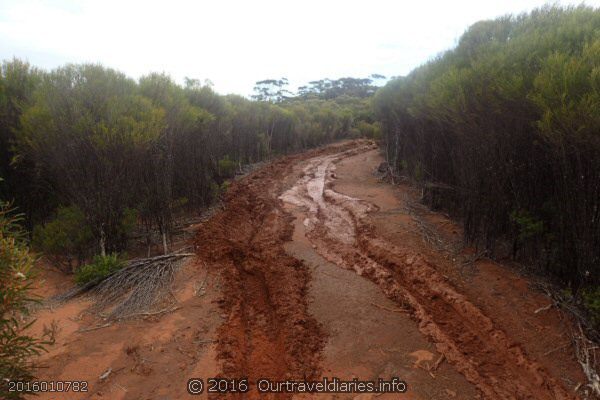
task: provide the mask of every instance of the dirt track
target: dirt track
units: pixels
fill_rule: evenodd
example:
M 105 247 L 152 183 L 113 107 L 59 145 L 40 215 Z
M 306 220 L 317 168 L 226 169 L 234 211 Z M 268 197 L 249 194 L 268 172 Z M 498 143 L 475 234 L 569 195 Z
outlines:
M 39 378 L 90 380 L 91 392 L 87 395 L 70 395 L 66 398 L 162 399 L 185 398 L 187 379 L 219 375 L 226 378 L 317 379 L 335 376 L 344 379 L 378 380 L 398 376 L 408 382 L 408 394 L 382 395 L 377 399 L 576 399 L 573 388 L 584 380 L 570 348 L 565 327 L 554 310 L 533 313 L 549 301 L 528 287 L 528 280 L 505 267 L 484 259 L 471 264 L 468 271 L 452 255 L 424 241 L 411 209 L 415 195 L 408 186 L 393 187 L 379 181 L 371 174 L 382 158 L 372 142 L 356 140 L 280 159 L 232 184 L 225 200 L 225 207 L 199 228 L 195 241 L 198 257 L 182 269 L 173 289 L 181 305 L 177 311 L 162 316 L 117 323 L 99 330 L 86 330 L 103 323 L 85 312 L 86 300 L 75 301 L 60 308 L 40 311 L 38 327 L 57 319 L 60 327 L 57 344 L 43 360 L 48 367 Z M 449 242 L 460 237 L 460 230 L 453 222 L 421 207 L 419 216 Z M 235 398 L 272 398 L 371 399 L 373 395 L 341 394 L 303 395 L 259 395 L 252 389 L 248 395 L 231 395 Z M 110 366 L 114 372 L 105 381 L 97 378 Z M 199 282 L 204 282 L 203 291 L 198 295 Z
M 290 215 L 278 198 L 300 208 L 307 237 L 322 257 L 340 267 L 351 270 L 375 283 L 397 306 L 409 312 L 423 334 L 434 343 L 438 352 L 488 399 L 567 399 L 575 397 L 538 362 L 528 356 L 523 348 L 512 340 L 493 320 L 461 293 L 416 249 L 395 245 L 377 235 L 373 226 L 367 220 L 368 213 L 377 211 L 377 206 L 364 200 L 344 195 L 333 190 L 337 162 L 359 154 L 373 151 L 373 144 L 361 143 L 304 154 L 275 163 L 235 186 L 228 196 L 227 209 L 202 230 L 197 242 L 209 262 L 220 266 L 226 276 L 231 277 L 226 286 L 224 309 L 229 313 L 228 321 L 220 328 L 219 357 L 224 361 L 223 376 L 248 376 L 251 380 L 267 376 L 277 379 L 288 377 L 315 378 L 320 375 L 319 352 L 323 346 L 323 332 L 308 310 L 306 295 L 310 277 L 305 266 L 285 253 L 283 244 L 291 239 Z M 293 186 L 284 192 L 283 187 L 294 166 L 302 165 L 302 172 Z

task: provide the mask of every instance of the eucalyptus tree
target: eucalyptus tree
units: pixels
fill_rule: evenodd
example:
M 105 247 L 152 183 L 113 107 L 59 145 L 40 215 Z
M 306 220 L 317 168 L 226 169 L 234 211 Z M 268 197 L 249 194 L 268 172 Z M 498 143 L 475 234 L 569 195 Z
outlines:
M 139 194 L 140 182 L 140 167 L 158 139 L 166 124 L 164 110 L 156 107 L 147 99 L 136 93 L 136 83 L 122 74 L 100 66 L 87 64 L 60 68 L 44 76 L 32 106 L 25 111 L 21 118 L 21 127 L 17 133 L 19 153 L 37 166 L 39 173 L 45 176 L 64 203 L 76 205 L 84 214 L 97 240 L 99 252 L 104 255 L 108 251 L 121 250 L 126 242 L 121 227 L 125 210 L 134 203 Z
M 20 119 L 23 112 L 32 102 L 34 92 L 39 84 L 43 73 L 28 63 L 17 59 L 5 61 L 0 66 L 0 177 L 4 179 L 0 183 L 0 197 L 14 201 L 18 203 L 22 212 L 25 212 L 26 218 L 25 222 L 31 227 L 32 217 L 39 216 L 51 209 L 53 196 L 38 178 L 34 172 L 33 165 L 29 164 L 24 160 L 20 160 L 14 150 L 16 130 L 20 127 Z
M 211 117 L 206 111 L 191 104 L 182 87 L 174 83 L 169 76 L 162 74 L 152 74 L 140 79 L 139 90 L 142 95 L 151 100 L 154 106 L 160 108 L 164 114 L 164 123 L 158 138 L 154 143 L 151 156 L 148 161 L 149 166 L 150 180 L 146 182 L 145 198 L 147 216 L 155 220 L 162 237 L 163 252 L 168 253 L 168 236 L 171 231 L 173 208 L 177 200 L 174 196 L 179 188 L 175 184 L 183 185 L 187 182 L 177 182 L 178 164 L 185 164 L 186 161 L 195 156 L 201 144 L 192 139 L 201 137 L 202 124 Z
M 600 11 L 583 6 L 566 8 L 545 6 L 529 14 L 476 23 L 459 39 L 458 46 L 403 77 L 392 80 L 376 94 L 373 104 L 382 128 L 388 160 L 398 172 L 411 177 L 424 186 L 425 200 L 435 207 L 443 208 L 462 219 L 466 240 L 481 246 L 493 255 L 506 255 L 533 263 L 541 270 L 554 275 L 576 290 L 582 285 L 600 284 L 600 164 L 599 122 L 598 117 L 600 78 Z
M 286 88 L 289 84 L 288 79 L 284 77 L 280 79 L 268 79 L 256 82 L 254 89 L 255 93 L 252 97 L 254 100 L 261 101 L 274 102 L 272 103 L 280 102 L 288 98 L 293 94 Z

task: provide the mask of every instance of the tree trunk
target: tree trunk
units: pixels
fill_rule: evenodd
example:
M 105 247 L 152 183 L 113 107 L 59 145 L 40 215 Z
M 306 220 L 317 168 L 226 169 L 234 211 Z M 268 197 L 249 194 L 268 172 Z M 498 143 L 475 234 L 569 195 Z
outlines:
M 166 232 L 163 228 L 162 237 L 163 247 L 163 251 L 165 255 L 168 254 L 167 237 Z
M 100 230 L 100 243 L 99 241 L 100 248 L 100 252 L 101 256 L 105 257 L 106 255 L 106 240 L 105 236 L 104 227 L 102 226 Z

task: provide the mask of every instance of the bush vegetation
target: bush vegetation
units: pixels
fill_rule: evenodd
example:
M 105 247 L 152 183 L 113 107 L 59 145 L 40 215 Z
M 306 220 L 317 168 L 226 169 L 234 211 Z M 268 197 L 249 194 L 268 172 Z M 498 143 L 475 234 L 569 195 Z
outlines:
M 8 381 L 27 381 L 33 378 L 35 366 L 31 361 L 31 357 L 40 353 L 43 349 L 44 342 L 23 332 L 30 324 L 23 323 L 23 318 L 28 312 L 28 305 L 35 300 L 31 294 L 30 289 L 34 260 L 24 241 L 24 233 L 19 224 L 20 217 L 14 213 L 7 203 L 0 203 L 0 397 L 7 399 L 22 399 L 22 393 L 8 391 Z
M 94 256 L 91 263 L 82 266 L 76 271 L 75 278 L 76 284 L 83 285 L 87 283 L 100 280 L 123 268 L 125 264 L 116 253 L 115 253 L 104 256 L 100 255 Z
M 600 282 L 600 11 L 585 6 L 573 7 L 546 6 L 527 14 L 478 22 L 469 28 L 460 39 L 457 46 L 405 76 L 392 80 L 375 95 L 374 107 L 380 123 L 388 160 L 394 168 L 422 183 L 435 183 L 444 185 L 425 185 L 428 203 L 443 208 L 463 220 L 466 242 L 475 243 L 499 256 L 509 248 L 513 257 L 536 265 L 539 271 L 552 276 L 577 293 L 583 287 L 592 287 Z M 596 300 L 585 303 L 596 309 Z
M 90 250 L 93 245 L 93 236 L 91 230 L 87 224 L 83 212 L 75 206 L 69 207 L 61 207 L 57 209 L 55 217 L 46 223 L 37 225 L 33 232 L 33 246 L 48 255 L 60 255 L 64 256 L 64 262 L 60 259 L 54 259 L 57 263 L 66 264 L 67 269 L 71 271 L 78 266 L 89 254 Z
M 82 255 L 123 251 L 127 244 L 127 227 L 123 225 L 135 212 L 138 222 L 145 227 L 150 242 L 151 230 L 160 231 L 165 244 L 173 225 L 173 215 L 180 207 L 178 199 L 187 198 L 184 209 L 201 210 L 215 200 L 218 186 L 235 173 L 235 167 L 347 137 L 361 121 L 375 122 L 367 100 L 375 90 L 370 78 L 314 81 L 294 97 L 286 90 L 287 80 L 266 80 L 257 83 L 255 101 L 234 95 L 220 96 L 207 84 L 191 79 L 180 85 L 164 74 L 149 74 L 136 81 L 115 70 L 96 65 L 68 65 L 48 72 L 37 69 L 21 60 L 4 61 L 0 69 L 0 176 L 6 176 L 6 183 L 0 185 L 0 196 L 13 200 L 26 214 L 26 226 L 32 230 L 37 224 L 35 243 L 46 252 L 72 256 L 76 260 Z M 82 232 L 74 232 L 75 225 L 80 225 Z M 91 253 L 88 239 L 94 243 Z

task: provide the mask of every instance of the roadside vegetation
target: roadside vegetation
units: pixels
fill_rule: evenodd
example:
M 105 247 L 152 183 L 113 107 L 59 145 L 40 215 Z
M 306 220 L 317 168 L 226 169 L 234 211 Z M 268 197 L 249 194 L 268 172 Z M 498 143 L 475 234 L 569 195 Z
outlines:
M 467 30 L 456 46 L 403 77 L 395 78 L 380 90 L 374 83 L 385 77 L 326 79 L 311 82 L 291 94 L 286 78 L 258 81 L 252 98 L 216 94 L 209 83 L 187 78 L 181 85 L 167 75 L 152 73 L 136 81 L 110 68 L 92 64 L 68 65 L 46 72 L 19 60 L 5 61 L 0 67 L 0 198 L 11 202 L 0 202 L 0 392 L 4 396 L 6 379 L 30 380 L 34 372 L 31 357 L 43 350 L 43 342 L 24 333 L 24 317 L 32 300 L 30 289 L 34 259 L 28 245 L 71 274 L 80 286 L 104 299 L 99 308 L 117 307 L 114 316 L 136 315 L 168 294 L 165 283 L 173 280 L 176 260 L 191 254 L 150 255 L 150 247 L 158 245 L 165 254 L 169 253 L 177 216 L 202 212 L 215 203 L 229 182 L 248 165 L 346 138 L 367 137 L 381 141 L 394 176 L 404 176 L 423 187 L 423 200 L 433 208 L 444 210 L 464 223 L 465 243 L 474 244 L 482 254 L 524 262 L 563 285 L 565 293 L 585 309 L 596 330 L 600 325 L 600 11 L 584 6 L 565 8 L 547 5 L 528 14 L 478 22 Z M 134 237 L 148 248 L 147 258 L 134 261 L 124 259 Z M 142 267 L 147 273 L 142 285 L 135 278 Z
M 34 366 L 31 360 L 33 356 L 39 354 L 47 343 L 37 338 L 32 337 L 24 332 L 28 325 L 23 317 L 27 315 L 31 303 L 35 301 L 30 291 L 35 257 L 30 253 L 25 241 L 25 233 L 19 224 L 21 216 L 15 213 L 14 209 L 7 203 L 0 201 L 0 379 L 0 394 L 7 399 L 18 399 L 22 397 L 21 393 L 8 391 L 9 380 L 16 381 L 29 381 L 33 376 Z
M 69 65 L 46 73 L 16 59 L 3 63 L 0 76 L 0 174 L 5 180 L 0 186 L 0 195 L 13 201 L 25 215 L 27 228 L 33 232 L 34 245 L 69 271 L 73 271 L 96 254 L 105 255 L 126 250 L 131 231 L 142 229 L 150 246 L 153 232 L 159 232 L 164 252 L 168 250 L 175 213 L 202 210 L 212 204 L 230 179 L 246 165 L 344 138 L 378 134 L 367 99 L 376 91 L 371 79 L 348 79 L 315 81 L 296 96 L 289 95 L 286 79 L 258 81 L 253 101 L 237 95 L 218 96 L 209 85 L 189 79 L 181 86 L 164 74 L 151 74 L 135 81 L 114 70 L 97 65 Z
M 600 315 L 600 148 L 600 11 L 584 6 L 565 8 L 547 5 L 526 15 L 510 16 L 476 23 L 465 32 L 455 48 L 444 53 L 403 77 L 392 80 L 375 95 L 374 108 L 381 124 L 385 151 L 395 174 L 408 177 L 423 187 L 425 201 L 434 208 L 443 209 L 463 221 L 465 239 L 490 255 L 513 258 L 535 266 L 540 273 L 554 278 L 567 288 L 586 306 L 597 328 Z
M 35 260 L 28 251 L 28 242 L 55 266 L 73 275 L 78 286 L 66 295 L 72 295 L 85 291 L 100 293 L 100 308 L 110 303 L 114 316 L 133 315 L 157 304 L 176 270 L 175 262 L 186 254 L 151 257 L 150 247 L 159 247 L 164 254 L 171 251 L 171 240 L 177 217 L 197 214 L 215 203 L 235 175 L 244 171 L 244 166 L 341 139 L 366 135 L 374 138 L 379 131 L 368 101 L 376 89 L 371 78 L 314 81 L 293 96 L 288 90 L 286 79 L 257 81 L 253 100 L 234 95 L 218 95 L 210 86 L 188 78 L 182 86 L 163 74 L 150 74 L 136 81 L 115 70 L 98 65 L 69 65 L 50 71 L 41 70 L 15 58 L 0 65 L 0 199 L 8 199 L 21 214 L 17 220 L 3 203 L 0 210 L 0 302 L 3 306 L 0 316 L 0 386 L 8 379 L 30 379 L 35 372 L 29 358 L 43 349 L 41 342 L 24 334 L 22 319 L 31 300 L 29 295 L 30 275 Z M 148 247 L 147 258 L 131 262 L 125 259 L 133 238 Z M 145 279 L 132 278 L 132 271 L 144 272 Z

